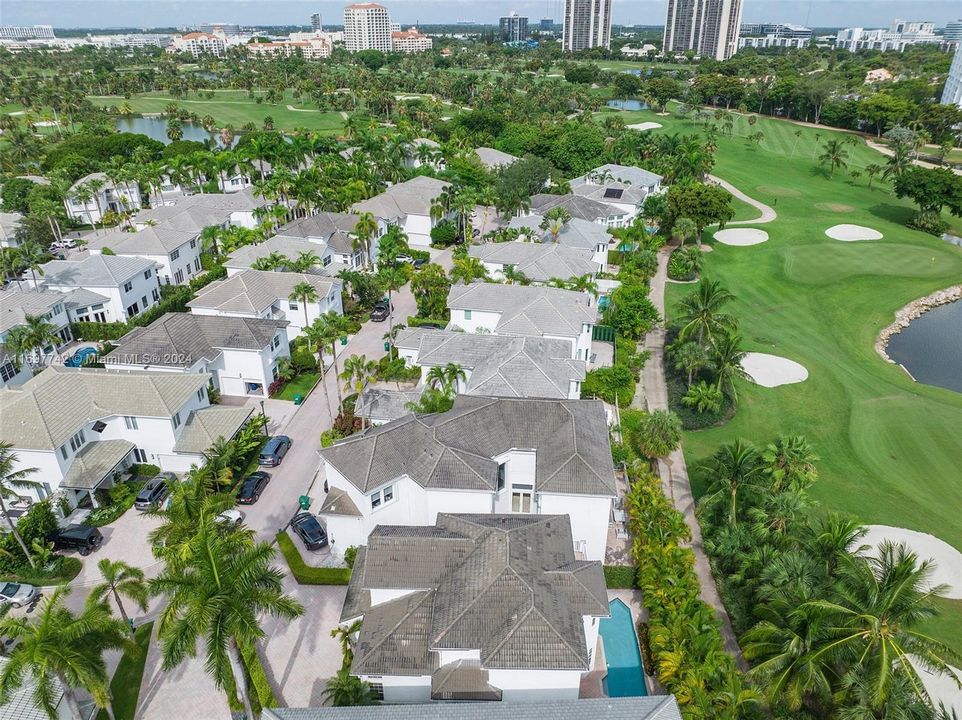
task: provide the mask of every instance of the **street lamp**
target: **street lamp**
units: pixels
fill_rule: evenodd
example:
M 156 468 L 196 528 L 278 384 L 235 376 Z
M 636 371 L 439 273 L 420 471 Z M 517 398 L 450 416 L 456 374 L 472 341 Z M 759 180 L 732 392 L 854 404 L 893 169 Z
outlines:
M 268 419 L 266 415 L 265 408 L 265 404 L 263 398 L 261 401 L 260 399 L 261 413 L 264 420 L 263 430 L 264 430 L 265 437 L 270 437 L 267 426 L 267 421 Z

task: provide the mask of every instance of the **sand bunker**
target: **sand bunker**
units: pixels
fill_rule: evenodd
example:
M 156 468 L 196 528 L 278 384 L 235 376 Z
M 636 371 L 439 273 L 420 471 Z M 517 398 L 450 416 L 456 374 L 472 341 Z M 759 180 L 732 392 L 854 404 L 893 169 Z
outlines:
M 787 358 L 763 353 L 747 352 L 742 361 L 742 367 L 748 376 L 759 385 L 771 388 L 782 385 L 802 382 L 808 378 L 808 372 L 804 366 Z
M 643 131 L 661 128 L 663 127 L 660 123 L 652 122 L 643 122 L 641 123 L 632 124 L 625 126 L 629 129 Z
M 904 542 L 908 548 L 917 554 L 920 560 L 932 559 L 935 564 L 931 576 L 933 585 L 945 584 L 949 586 L 944 596 L 955 599 L 962 599 L 962 552 L 940 539 L 932 535 L 908 529 L 881 525 L 869 525 L 867 533 L 862 542 L 875 548 L 886 540 L 898 543 Z
M 714 235 L 714 239 L 722 244 L 734 246 L 747 246 L 759 244 L 765 242 L 769 239 L 767 232 L 758 229 L 750 228 L 733 228 L 718 231 Z
M 829 228 L 824 232 L 828 237 L 845 242 L 882 239 L 883 235 L 877 231 L 867 227 L 849 224 L 840 224 Z
M 854 207 L 850 205 L 839 203 L 815 203 L 815 208 L 825 211 L 843 213 L 854 212 Z

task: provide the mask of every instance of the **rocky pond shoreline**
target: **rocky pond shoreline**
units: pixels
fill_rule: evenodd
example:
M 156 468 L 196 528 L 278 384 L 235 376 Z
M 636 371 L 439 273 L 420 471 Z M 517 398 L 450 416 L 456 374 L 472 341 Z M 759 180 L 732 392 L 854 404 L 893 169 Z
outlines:
M 875 344 L 875 349 L 878 354 L 889 363 L 896 364 L 887 353 L 887 348 L 890 338 L 898 334 L 914 320 L 918 318 L 931 309 L 957 301 L 962 300 L 962 285 L 956 285 L 933 293 L 927 296 L 915 300 L 896 311 L 894 321 L 880 332 Z

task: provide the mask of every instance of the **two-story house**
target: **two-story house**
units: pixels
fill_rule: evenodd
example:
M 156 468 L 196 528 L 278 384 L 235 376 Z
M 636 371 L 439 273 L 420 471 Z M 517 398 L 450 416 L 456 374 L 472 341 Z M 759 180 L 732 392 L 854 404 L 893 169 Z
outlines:
M 616 491 L 605 412 L 601 401 L 495 398 L 458 395 L 450 412 L 423 416 L 409 415 L 322 449 L 329 493 L 320 511 L 337 550 L 363 544 L 377 524 L 432 525 L 440 512 L 547 514 L 571 514 L 571 531 L 575 547 L 588 559 L 604 559 L 611 503 Z
M 371 257 L 367 257 L 367 250 L 364 243 L 359 242 L 355 230 L 359 217 L 356 213 L 321 212 L 297 219 L 280 227 L 277 234 L 287 237 L 303 239 L 324 247 L 315 251 L 349 268 L 356 268 L 370 264 L 377 259 L 378 240 L 386 232 L 387 224 L 383 219 L 378 219 L 378 227 L 369 240 Z
M 543 216 L 535 214 L 511 218 L 509 228 L 518 230 L 522 238 L 530 242 L 561 245 L 567 248 L 590 250 L 592 254 L 592 259 L 604 272 L 607 267 L 607 255 L 612 236 L 608 233 L 607 226 L 573 217 L 557 227 L 550 223 L 546 223 Z M 546 224 L 547 230 L 541 226 Z
M 260 243 L 242 246 L 231 252 L 223 262 L 229 276 L 236 275 L 267 259 L 284 258 L 293 265 L 306 257 L 315 256 L 316 260 L 308 272 L 333 277 L 343 270 L 353 268 L 357 265 L 348 265 L 341 261 L 346 257 L 352 262 L 360 262 L 363 256 L 358 252 L 343 253 L 344 248 L 334 248 L 324 242 L 283 235 L 275 235 Z M 287 264 L 281 264 L 274 269 L 280 271 L 291 271 Z
M 410 244 L 423 247 L 429 246 L 431 242 L 430 232 L 438 222 L 432 212 L 432 206 L 439 196 L 450 186 L 448 182 L 425 176 L 418 176 L 408 181 L 395 184 L 380 194 L 368 199 L 354 204 L 352 211 L 358 213 L 368 212 L 389 225 L 399 226 L 406 234 Z
M 447 302 L 451 318 L 448 329 L 460 329 L 469 333 L 490 333 L 498 335 L 539 337 L 559 339 L 568 341 L 572 357 L 588 362 L 590 358 L 593 329 L 598 321 L 598 310 L 590 294 L 551 287 L 495 284 L 491 283 L 454 284 L 449 291 Z
M 67 295 L 53 291 L 22 288 L 13 283 L 8 289 L 0 290 L 0 387 L 19 384 L 26 381 L 32 374 L 31 360 L 37 365 L 42 358 L 15 357 L 15 352 L 6 346 L 6 340 L 14 328 L 28 324 L 28 318 L 36 317 L 41 318 L 52 326 L 59 339 L 55 345 L 40 349 L 44 355 L 49 355 L 65 345 L 72 339 L 69 324 L 70 320 L 66 305 Z
M 205 374 L 158 372 L 120 372 L 98 369 L 51 366 L 21 385 L 0 390 L 0 437 L 11 444 L 17 459 L 14 469 L 37 468 L 29 479 L 40 484 L 37 488 L 16 491 L 39 500 L 63 489 L 73 506 L 87 497 L 96 505 L 95 489 L 110 487 L 117 476 L 134 462 L 155 464 L 167 471 L 184 471 L 204 462 L 203 452 L 219 437 L 231 438 L 246 423 L 254 409 L 249 406 L 210 406 L 207 393 L 210 376 Z
M 346 626 L 361 620 L 349 673 L 371 684 L 386 703 L 424 703 L 432 701 L 497 701 L 521 703 L 578 698 L 582 676 L 596 668 L 600 620 L 610 616 L 603 565 L 577 556 L 572 543 L 572 529 L 567 515 L 459 514 L 440 513 L 428 527 L 378 524 L 358 553 L 339 621 Z
M 589 221 L 607 227 L 624 227 L 630 224 L 633 214 L 625 210 L 590 198 L 572 194 L 560 195 L 544 194 L 531 195 L 528 214 L 533 214 L 543 216 L 549 211 L 555 208 L 560 208 L 564 210 L 573 218 Z
M 626 224 L 629 224 L 642 211 L 644 203 L 648 196 L 661 192 L 662 176 L 656 174 L 635 166 L 627 166 L 609 163 L 598 167 L 581 176 L 570 180 L 570 186 L 573 194 L 595 200 L 627 213 Z
M 555 279 L 569 280 L 587 275 L 594 277 L 604 266 L 595 261 L 595 252 L 590 249 L 568 247 L 559 243 L 521 242 L 504 242 L 472 245 L 468 248 L 468 254 L 480 260 L 491 278 L 498 281 L 505 280 L 505 272 L 510 266 L 514 271 L 522 273 L 527 280 L 534 283 L 547 283 Z
M 162 284 L 186 284 L 201 272 L 201 244 L 198 233 L 170 228 L 165 224 L 147 227 L 137 232 L 111 231 L 103 235 L 94 235 L 89 238 L 87 247 L 91 254 L 98 255 L 106 249 L 117 256 L 144 257 L 154 262 L 158 267 L 159 278 Z
M 211 378 L 212 387 L 227 396 L 268 397 L 268 388 L 278 375 L 278 360 L 289 355 L 289 343 L 286 330 L 287 322 L 282 320 L 178 313 L 167 313 L 146 327 L 137 327 L 117 341 L 117 347 L 101 359 L 108 370 L 143 370 L 209 374 Z
M 302 273 L 248 270 L 209 284 L 200 290 L 194 299 L 187 303 L 193 314 L 275 319 L 289 322 L 288 333 L 291 338 L 299 336 L 305 327 L 327 312 L 343 313 L 341 295 L 343 283 L 338 279 Z M 306 303 L 301 299 L 292 297 L 293 288 L 301 283 L 307 283 L 314 288 L 317 298 Z
M 111 212 L 115 213 L 132 212 L 140 209 L 142 205 L 139 189 L 136 182 L 114 183 L 103 172 L 96 172 L 83 177 L 73 184 L 67 193 L 64 204 L 68 216 L 77 221 L 93 225 L 100 222 L 104 214 Z
M 43 275 L 37 278 L 40 286 L 66 293 L 82 289 L 103 297 L 102 309 L 92 311 L 97 321 L 114 322 L 125 321 L 147 310 L 160 301 L 158 266 L 156 262 L 145 257 L 127 256 L 91 255 L 81 260 L 54 260 L 43 265 Z M 92 306 L 82 306 L 86 309 Z

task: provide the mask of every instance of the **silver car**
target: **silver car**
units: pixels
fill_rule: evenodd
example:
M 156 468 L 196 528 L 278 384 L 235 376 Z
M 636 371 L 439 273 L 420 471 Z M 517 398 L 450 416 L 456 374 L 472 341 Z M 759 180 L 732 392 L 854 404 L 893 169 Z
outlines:
M 27 584 L 11 582 L 0 583 L 0 602 L 9 604 L 16 609 L 31 604 L 39 598 L 39 591 L 36 587 Z

